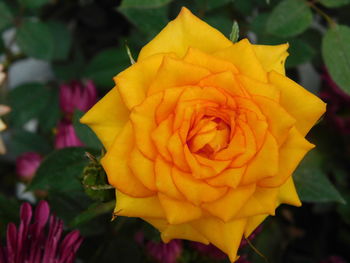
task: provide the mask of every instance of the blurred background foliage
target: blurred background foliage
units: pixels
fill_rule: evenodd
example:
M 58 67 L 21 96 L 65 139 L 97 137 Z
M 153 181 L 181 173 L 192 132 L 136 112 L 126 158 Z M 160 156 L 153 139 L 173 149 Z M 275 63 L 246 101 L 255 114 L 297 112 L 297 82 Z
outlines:
M 309 140 L 318 146 L 303 161 L 294 176 L 300 196 L 304 203 L 302 208 L 283 206 L 278 209 L 276 217 L 270 217 L 263 225 L 263 231 L 251 242 L 271 262 L 295 263 L 340 262 L 327 260 L 331 255 L 337 255 L 350 262 L 350 135 L 350 0 L 149 0 L 0 0 L 0 62 L 4 67 L 7 78 L 0 91 L 0 102 L 11 107 L 11 113 L 3 117 L 8 127 L 3 135 L 8 153 L 0 159 L 0 233 L 4 238 L 6 223 L 18 221 L 18 210 L 21 202 L 28 199 L 32 202 L 44 198 L 48 200 L 53 211 L 64 220 L 67 229 L 79 228 L 85 239 L 78 253 L 79 262 L 153 262 L 145 248 L 134 240 L 134 235 L 142 231 L 148 240 L 159 240 L 159 234 L 140 220 L 119 218 L 111 222 L 111 216 L 114 205 L 113 193 L 97 160 L 102 153 L 101 145 L 91 130 L 78 122 L 84 111 L 78 108 L 69 114 L 63 110 L 60 86 L 75 81 L 82 82 L 92 79 L 100 98 L 113 87 L 112 77 L 130 65 L 127 46 L 135 60 L 141 48 L 159 32 L 185 6 L 202 19 L 229 37 L 234 20 L 239 24 L 239 39 L 247 37 L 252 43 L 267 44 L 290 43 L 289 56 L 286 63 L 287 75 L 310 91 L 322 97 L 328 104 L 328 113 L 309 134 Z M 35 152 L 43 159 L 34 177 L 29 180 L 23 179 L 18 172 L 18 158 L 29 152 Z M 76 142 L 58 147 L 55 143 L 59 133 L 59 123 L 68 120 Z M 177 262 L 214 262 L 191 249 L 190 243 L 184 243 L 184 248 Z M 252 263 L 266 262 L 249 245 L 241 251 Z

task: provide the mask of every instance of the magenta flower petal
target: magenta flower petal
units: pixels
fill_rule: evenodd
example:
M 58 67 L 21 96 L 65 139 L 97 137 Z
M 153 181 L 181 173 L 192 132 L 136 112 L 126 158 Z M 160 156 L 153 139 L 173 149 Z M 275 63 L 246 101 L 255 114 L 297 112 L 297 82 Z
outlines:
M 26 179 L 31 179 L 36 172 L 42 160 L 42 156 L 37 153 L 33 152 L 27 152 L 17 157 L 16 162 L 16 172 L 21 178 Z
M 74 128 L 73 124 L 66 120 L 61 120 L 63 121 L 60 121 L 55 139 L 55 147 L 56 149 L 60 149 L 68 147 L 83 146 L 83 144 L 77 136 Z
M 32 209 L 29 203 L 24 203 L 21 207 L 20 216 L 21 222 L 17 231 L 15 224 L 11 223 L 8 225 L 7 232 L 7 242 L 6 246 L 0 246 L 0 263 L 74 263 L 75 255 L 83 240 L 79 232 L 75 230 L 70 233 L 62 240 L 63 226 L 63 221 L 50 214 L 50 209 L 48 203 L 45 201 L 40 201 L 34 213 L 33 223 L 31 223 L 32 217 Z

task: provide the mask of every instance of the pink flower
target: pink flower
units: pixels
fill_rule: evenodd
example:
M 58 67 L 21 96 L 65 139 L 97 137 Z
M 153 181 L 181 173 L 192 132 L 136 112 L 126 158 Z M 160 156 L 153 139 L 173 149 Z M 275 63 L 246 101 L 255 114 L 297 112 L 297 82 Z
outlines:
M 96 88 L 94 84 L 90 79 L 84 84 L 78 81 L 72 81 L 68 84 L 62 84 L 60 87 L 60 107 L 63 112 L 67 114 L 72 114 L 76 108 L 77 109 L 85 112 L 88 110 L 96 103 L 97 99 L 97 93 Z
M 83 144 L 77 136 L 73 125 L 70 121 L 64 119 L 59 122 L 57 129 L 57 133 L 55 139 L 55 147 L 56 149 L 60 149 L 68 147 L 83 146 Z
M 168 243 L 163 243 L 159 242 L 149 241 L 146 244 L 146 249 L 148 253 L 156 262 L 163 263 L 176 263 L 178 259 L 182 252 L 182 244 L 181 240 L 173 240 Z
M 40 165 L 42 160 L 42 156 L 35 152 L 28 152 L 21 154 L 16 160 L 16 171 L 17 175 L 21 177 L 21 179 L 27 180 L 31 180 Z
M 320 93 L 320 97 L 327 102 L 327 111 L 325 115 L 326 120 L 334 127 L 339 131 L 344 134 L 350 134 L 350 117 L 345 115 L 349 115 L 350 111 L 350 95 L 349 95 L 342 91 L 332 79 L 326 69 L 322 76 L 326 85 L 325 86 L 324 90 Z
M 329 257 L 325 260 L 323 260 L 319 263 L 347 263 L 344 259 L 338 256 L 331 256 Z
M 63 221 L 50 214 L 50 209 L 48 203 L 45 201 L 41 201 L 35 210 L 34 217 L 32 211 L 31 205 L 29 203 L 25 203 L 21 206 L 20 215 L 20 224 L 17 229 L 14 223 L 8 224 L 6 246 L 2 247 L 0 246 L 0 263 L 42 263 L 46 262 L 55 263 L 74 263 L 75 255 L 82 242 L 82 238 L 80 235 L 79 231 L 73 231 L 69 233 L 62 240 L 63 225 Z M 33 223 L 31 222 L 33 216 Z

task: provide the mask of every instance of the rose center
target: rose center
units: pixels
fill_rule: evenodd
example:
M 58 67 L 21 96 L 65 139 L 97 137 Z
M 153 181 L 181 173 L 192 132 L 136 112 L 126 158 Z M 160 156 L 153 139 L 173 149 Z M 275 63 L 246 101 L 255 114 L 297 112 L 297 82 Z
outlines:
M 226 122 L 221 119 L 216 117 L 206 116 L 197 122 L 192 128 L 189 134 L 188 138 L 187 143 L 191 152 L 210 158 L 212 156 L 217 152 L 227 147 L 230 137 L 231 128 Z

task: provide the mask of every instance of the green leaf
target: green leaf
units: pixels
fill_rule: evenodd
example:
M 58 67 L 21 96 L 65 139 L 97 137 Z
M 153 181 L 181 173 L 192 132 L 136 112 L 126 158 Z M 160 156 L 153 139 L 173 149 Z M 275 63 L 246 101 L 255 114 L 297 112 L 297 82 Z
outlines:
M 59 107 L 59 93 L 57 89 L 55 89 L 50 91 L 50 94 L 47 100 L 45 105 L 38 116 L 40 128 L 44 131 L 47 132 L 51 132 L 51 131 L 57 124 L 61 116 L 61 111 Z
M 31 119 L 38 116 L 45 108 L 50 97 L 50 92 L 43 84 L 35 83 L 21 85 L 10 91 L 9 96 L 9 103 L 12 109 L 9 115 L 10 121 L 14 126 L 18 127 L 24 124 Z
M 232 26 L 232 30 L 229 37 L 232 42 L 234 43 L 238 41 L 239 35 L 239 26 L 237 22 L 238 21 L 234 21 L 233 25 Z
M 286 66 L 287 68 L 291 68 L 303 63 L 307 62 L 311 60 L 315 53 L 314 49 L 308 44 L 304 41 L 300 39 L 292 39 L 289 43 L 290 47 L 289 45 L 288 53 L 290 54 L 288 58 L 287 56 Z
M 49 60 L 54 57 L 55 47 L 55 40 L 48 25 L 42 22 L 29 20 L 24 20 L 18 29 L 17 36 L 17 42 L 21 50 L 27 55 L 36 58 L 45 60 Z
M 105 50 L 95 56 L 90 62 L 87 66 L 83 75 L 88 78 L 93 80 L 97 86 L 109 87 L 113 87 L 113 77 L 121 71 L 130 65 L 130 63 L 127 52 L 124 48 L 114 48 L 112 49 Z
M 37 190 L 35 189 L 54 191 L 66 191 L 66 192 L 78 190 L 82 190 L 82 186 L 79 180 L 84 168 L 88 164 L 88 160 L 85 155 L 85 152 L 90 150 L 86 148 L 82 147 L 70 147 L 55 151 L 49 155 L 45 158 L 37 171 L 36 175 L 31 183 L 28 188 L 30 190 Z
M 4 29 L 10 25 L 13 19 L 13 16 L 11 12 L 5 2 L 0 2 L 0 31 L 4 30 Z
M 350 27 L 342 25 L 337 25 L 326 32 L 323 39 L 322 44 L 322 54 L 326 65 L 329 72 L 333 79 L 339 86 L 342 90 L 349 94 L 350 94 L 350 35 Z
M 115 206 L 115 200 L 104 203 L 96 203 L 87 210 L 83 212 L 77 216 L 70 222 L 70 227 L 74 228 L 79 225 L 85 223 L 98 216 L 104 214 L 109 213 L 112 215 L 113 210 Z
M 140 8 L 126 8 L 121 6 L 117 9 L 133 24 L 149 38 L 153 38 L 157 34 L 165 27 L 168 22 L 167 13 L 167 5 L 159 8 L 146 8 L 148 9 Z
M 204 0 L 206 1 L 200 0 L 196 0 L 197 5 L 199 5 L 199 6 L 207 11 L 210 11 L 217 8 L 221 7 L 230 3 L 234 2 L 234 0 L 214 0 L 216 1 L 208 0 L 210 1 Z
M 80 119 L 84 114 L 84 112 L 77 110 L 74 113 L 73 118 L 73 122 L 74 128 L 80 140 L 88 147 L 90 147 L 96 149 L 102 149 L 103 146 L 95 134 L 87 125 L 80 123 Z
M 267 29 L 270 33 L 278 36 L 287 37 L 298 35 L 304 31 L 308 28 L 312 21 L 312 13 L 310 8 L 304 0 L 283 0 L 275 7 L 271 13 L 267 22 Z
M 122 8 L 151 8 L 160 7 L 168 4 L 173 0 L 146 0 L 148 1 L 140 0 L 123 0 L 120 6 Z
M 346 204 L 339 204 L 337 207 L 337 211 L 341 216 L 344 221 L 348 224 L 350 225 L 350 193 L 344 191 L 343 196 L 346 202 Z
M 48 24 L 50 30 L 53 37 L 54 42 L 53 59 L 59 60 L 63 60 L 67 58 L 71 47 L 72 39 L 70 32 L 66 26 L 66 25 L 60 22 L 56 21 L 50 21 Z
M 322 163 L 322 158 L 318 152 L 314 150 L 307 155 L 301 163 L 295 172 L 293 176 L 297 191 L 301 200 L 309 202 L 334 202 L 345 203 L 345 201 L 342 197 L 338 191 L 334 186 L 329 180 L 326 173 L 323 170 L 321 166 L 323 162 Z
M 27 152 L 37 152 L 43 154 L 44 154 L 48 153 L 51 149 L 49 141 L 47 140 L 43 137 L 36 133 L 29 132 L 24 130 L 15 130 L 12 135 L 11 139 L 9 142 L 9 148 L 12 154 L 17 155 Z
M 34 9 L 39 8 L 45 4 L 46 4 L 50 1 L 48 0 L 19 0 L 20 4 L 25 7 L 30 9 Z
M 319 0 L 320 3 L 325 6 L 331 8 L 335 8 L 350 4 L 350 0 Z

